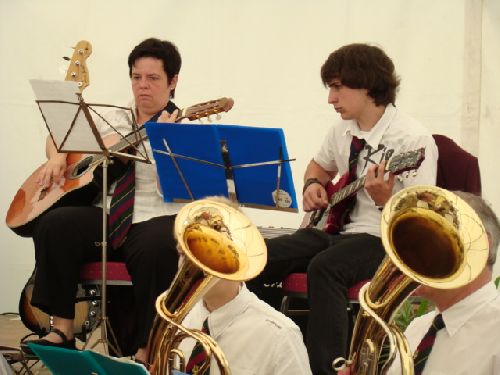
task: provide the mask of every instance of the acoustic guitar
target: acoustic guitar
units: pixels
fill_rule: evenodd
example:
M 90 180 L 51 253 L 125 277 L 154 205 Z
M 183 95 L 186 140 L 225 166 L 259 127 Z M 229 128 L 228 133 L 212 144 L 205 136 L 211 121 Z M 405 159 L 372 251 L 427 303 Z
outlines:
M 351 197 L 359 191 L 364 185 L 366 177 L 362 176 L 349 184 L 349 173 L 345 173 L 335 184 L 328 182 L 325 188 L 328 196 L 329 202 L 326 208 L 313 211 L 310 217 L 307 227 L 314 227 L 329 233 L 337 233 L 341 230 L 342 224 L 342 219 L 348 206 L 348 202 L 347 198 Z M 425 158 L 425 149 L 421 148 L 416 150 L 410 151 L 396 155 L 389 160 L 386 166 L 386 171 L 392 172 L 395 176 L 403 173 L 418 169 Z

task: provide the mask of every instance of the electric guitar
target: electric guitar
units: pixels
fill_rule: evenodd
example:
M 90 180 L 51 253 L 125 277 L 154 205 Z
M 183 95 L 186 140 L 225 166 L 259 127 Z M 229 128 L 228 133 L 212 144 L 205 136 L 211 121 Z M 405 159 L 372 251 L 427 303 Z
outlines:
M 326 208 L 313 211 L 310 217 L 307 227 L 315 227 L 329 233 L 338 233 L 342 228 L 342 220 L 349 203 L 347 198 L 351 197 L 364 186 L 366 176 L 362 176 L 349 184 L 349 173 L 345 173 L 340 178 L 336 184 L 328 182 L 325 188 L 328 196 L 329 202 Z M 392 172 L 395 176 L 405 172 L 418 169 L 425 158 L 425 148 L 418 149 L 399 154 L 391 158 L 386 165 L 386 171 Z

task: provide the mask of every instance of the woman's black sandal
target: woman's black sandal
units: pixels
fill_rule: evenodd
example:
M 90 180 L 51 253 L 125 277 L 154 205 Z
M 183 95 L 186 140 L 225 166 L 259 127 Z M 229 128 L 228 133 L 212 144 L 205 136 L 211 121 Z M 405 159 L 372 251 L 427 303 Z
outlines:
M 67 349 L 77 350 L 75 344 L 75 339 L 68 340 L 66 335 L 60 330 L 54 327 L 50 331 L 55 333 L 62 339 L 62 343 L 55 343 L 45 339 L 30 340 L 21 343 L 21 347 L 22 351 L 26 354 L 34 355 L 34 353 L 28 345 L 28 343 L 32 343 L 44 346 L 49 346 Z

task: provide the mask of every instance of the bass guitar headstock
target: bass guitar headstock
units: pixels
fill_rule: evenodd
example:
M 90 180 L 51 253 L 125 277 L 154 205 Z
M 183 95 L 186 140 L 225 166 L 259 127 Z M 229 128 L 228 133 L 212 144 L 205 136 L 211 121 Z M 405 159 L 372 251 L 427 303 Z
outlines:
M 88 70 L 86 64 L 86 59 L 91 55 L 92 51 L 92 47 L 89 41 L 81 40 L 73 47 L 74 51 L 73 55 L 70 59 L 66 57 L 63 59 L 70 60 L 70 62 L 65 79 L 67 81 L 73 81 L 77 82 L 81 93 L 89 84 L 89 75 Z

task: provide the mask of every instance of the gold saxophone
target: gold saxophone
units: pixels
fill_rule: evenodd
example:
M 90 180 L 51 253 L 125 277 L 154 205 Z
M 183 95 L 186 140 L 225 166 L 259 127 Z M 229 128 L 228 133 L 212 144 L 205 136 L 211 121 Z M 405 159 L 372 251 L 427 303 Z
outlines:
M 177 348 L 182 340 L 190 336 L 202 345 L 207 354 L 207 359 L 198 371 L 202 372 L 210 365 L 210 357 L 214 357 L 222 375 L 229 375 L 230 371 L 226 358 L 214 340 L 208 335 L 200 331 L 183 327 L 181 323 L 194 304 L 217 282 L 218 278 L 236 281 L 246 281 L 258 275 L 267 263 L 267 252 L 264 240 L 258 229 L 238 209 L 231 206 L 221 199 L 211 198 L 192 202 L 183 207 L 176 217 L 174 229 L 180 252 L 185 258 L 169 289 L 158 297 L 156 303 L 157 314 L 151 332 L 148 345 L 150 370 L 151 374 L 171 374 L 179 361 L 178 370 L 185 372 L 185 361 L 183 353 Z
M 382 241 L 387 255 L 369 284 L 365 285 L 359 292 L 360 310 L 355 325 L 351 342 L 349 359 L 337 358 L 333 363 L 334 369 L 339 370 L 346 364 L 351 367 L 351 372 L 358 375 L 366 374 L 373 375 L 386 372 L 396 355 L 396 345 L 399 351 L 403 374 L 414 374 L 413 358 L 406 338 L 399 328 L 393 323 L 393 316 L 401 304 L 420 283 L 425 285 L 440 289 L 453 289 L 464 285 L 475 279 L 485 266 L 488 255 L 488 242 L 487 235 L 481 221 L 474 210 L 458 196 L 449 191 L 433 186 L 413 186 L 397 192 L 387 203 L 382 213 L 381 225 Z M 383 340 L 387 340 L 389 349 L 388 358 L 384 363 L 379 364 Z

